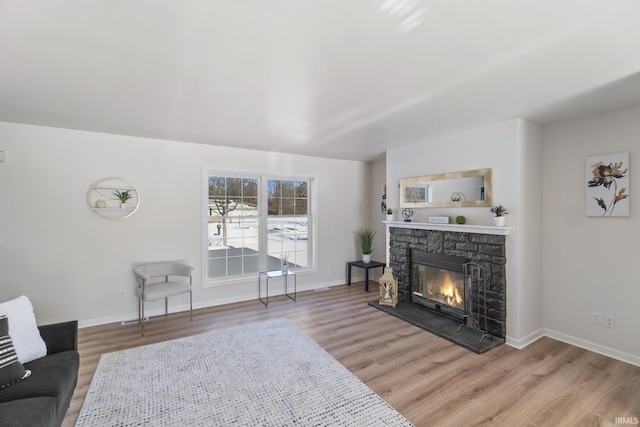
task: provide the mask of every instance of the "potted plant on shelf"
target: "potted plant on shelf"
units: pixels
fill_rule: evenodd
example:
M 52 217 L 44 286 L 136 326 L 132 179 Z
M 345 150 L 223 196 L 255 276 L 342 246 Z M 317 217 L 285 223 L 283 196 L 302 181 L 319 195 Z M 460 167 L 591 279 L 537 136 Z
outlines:
M 505 224 L 506 219 L 505 215 L 509 214 L 507 208 L 502 205 L 498 205 L 493 207 L 489 210 L 494 214 L 494 224 L 497 226 L 504 226 Z
M 373 250 L 372 243 L 377 231 L 373 230 L 369 228 L 363 228 L 356 233 L 360 246 L 362 253 L 362 261 L 365 263 L 369 263 L 371 260 L 371 254 Z
M 391 208 L 387 208 L 386 211 L 386 217 L 387 221 L 389 221 L 393 220 L 393 209 Z
M 114 193 L 121 203 L 120 206 L 123 209 L 127 208 L 126 207 L 126 202 L 133 197 L 130 193 L 131 190 L 126 190 L 120 191 L 116 189 Z

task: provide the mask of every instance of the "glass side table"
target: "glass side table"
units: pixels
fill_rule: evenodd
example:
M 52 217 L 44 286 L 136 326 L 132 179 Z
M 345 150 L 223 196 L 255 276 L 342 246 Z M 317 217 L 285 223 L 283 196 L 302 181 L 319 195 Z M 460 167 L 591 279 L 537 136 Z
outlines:
M 259 300 L 268 308 L 269 288 L 269 280 L 273 278 L 284 278 L 285 294 L 288 297 L 292 300 L 296 302 L 297 292 L 297 280 L 295 272 L 290 270 L 286 271 L 276 270 L 269 271 L 263 271 L 259 273 Z M 289 294 L 288 287 L 288 277 L 293 277 L 294 284 L 293 287 L 293 295 Z M 265 293 L 265 299 L 262 298 L 262 288 L 263 276 L 265 279 L 266 284 Z

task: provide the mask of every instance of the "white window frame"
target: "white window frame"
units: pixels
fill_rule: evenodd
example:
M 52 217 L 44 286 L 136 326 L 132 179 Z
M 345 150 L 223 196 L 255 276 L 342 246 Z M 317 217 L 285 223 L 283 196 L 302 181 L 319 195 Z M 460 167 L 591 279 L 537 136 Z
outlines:
M 234 171 L 227 171 L 204 167 L 202 181 L 202 266 L 202 287 L 204 288 L 220 286 L 257 280 L 258 272 L 238 276 L 215 278 L 209 278 L 208 267 L 208 224 L 209 219 L 208 210 L 208 200 L 209 196 L 208 187 L 208 176 L 220 176 L 238 178 L 248 178 L 257 179 L 259 188 L 258 201 L 260 212 L 258 216 L 259 220 L 259 271 L 265 271 L 268 254 L 268 240 L 266 235 L 268 227 L 267 184 L 268 180 L 304 181 L 308 183 L 308 195 L 307 199 L 309 220 L 307 243 L 309 254 L 308 258 L 309 266 L 302 268 L 295 268 L 296 274 L 317 273 L 317 177 L 313 176 L 285 175 L 277 175 L 261 173 L 246 173 Z

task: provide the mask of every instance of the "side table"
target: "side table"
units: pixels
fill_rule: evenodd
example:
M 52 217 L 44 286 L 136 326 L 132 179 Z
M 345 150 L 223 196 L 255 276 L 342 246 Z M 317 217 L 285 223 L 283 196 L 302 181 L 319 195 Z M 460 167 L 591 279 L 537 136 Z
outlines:
M 259 273 L 259 300 L 268 308 L 269 280 L 272 278 L 284 277 L 285 295 L 291 299 L 291 300 L 296 301 L 297 293 L 297 280 L 296 275 L 293 271 L 289 270 L 285 272 L 280 270 L 273 270 L 269 271 L 263 271 Z M 288 277 L 292 276 L 294 280 L 294 287 L 293 296 L 288 293 Z M 266 279 L 266 286 L 265 299 L 262 298 L 262 294 L 261 290 L 262 286 L 262 281 L 263 275 Z
M 376 261 L 372 261 L 368 263 L 364 263 L 363 261 L 352 261 L 347 263 L 348 265 L 348 279 L 347 284 L 351 287 L 351 269 L 353 266 L 365 269 L 365 291 L 369 292 L 369 270 L 373 268 L 378 268 L 382 267 L 384 273 L 384 268 L 387 264 L 380 262 Z

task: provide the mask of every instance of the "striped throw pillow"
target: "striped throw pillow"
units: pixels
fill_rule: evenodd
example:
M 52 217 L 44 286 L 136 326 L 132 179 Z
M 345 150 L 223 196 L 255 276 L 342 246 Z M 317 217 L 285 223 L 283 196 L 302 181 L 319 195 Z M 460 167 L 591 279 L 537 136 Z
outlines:
M 8 333 L 8 320 L 6 315 L 2 315 L 0 318 L 0 390 L 28 377 L 31 375 L 31 371 L 25 369 L 23 365 L 19 361 L 14 348 L 12 340 Z

